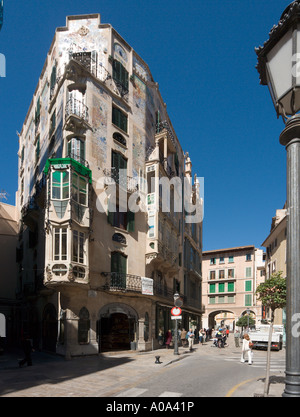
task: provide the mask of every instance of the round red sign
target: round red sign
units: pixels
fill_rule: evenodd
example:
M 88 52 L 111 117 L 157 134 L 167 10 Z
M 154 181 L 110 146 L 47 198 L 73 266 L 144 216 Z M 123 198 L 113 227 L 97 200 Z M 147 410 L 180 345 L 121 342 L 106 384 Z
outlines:
M 180 316 L 182 312 L 181 308 L 177 307 L 173 307 L 171 310 L 171 314 L 174 316 Z

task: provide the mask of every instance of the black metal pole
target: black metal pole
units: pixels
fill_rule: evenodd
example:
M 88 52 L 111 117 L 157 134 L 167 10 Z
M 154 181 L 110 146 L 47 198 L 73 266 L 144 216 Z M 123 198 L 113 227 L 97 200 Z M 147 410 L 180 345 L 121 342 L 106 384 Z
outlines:
M 286 316 L 286 373 L 284 397 L 300 397 L 300 116 L 293 116 L 286 124 L 286 127 L 280 135 L 280 143 L 286 147 L 287 155 L 287 256 L 286 260 L 287 266 L 287 293 Z
M 178 320 L 176 317 L 175 322 L 175 330 L 174 347 L 174 355 L 178 355 L 179 354 L 178 351 Z

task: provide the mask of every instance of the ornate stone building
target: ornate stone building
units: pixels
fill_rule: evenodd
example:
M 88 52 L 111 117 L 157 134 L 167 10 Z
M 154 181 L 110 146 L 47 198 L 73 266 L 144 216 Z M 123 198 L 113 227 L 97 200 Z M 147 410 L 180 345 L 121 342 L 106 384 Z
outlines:
M 145 350 L 157 347 L 164 342 L 165 331 L 173 325 L 170 316 L 174 293 L 178 291 L 184 302 L 181 326 L 200 325 L 202 311 L 201 300 L 201 281 L 202 218 L 193 219 L 201 203 L 198 180 L 192 176 L 192 165 L 188 154 L 184 154 L 169 117 L 163 99 L 147 65 L 111 26 L 100 22 L 100 15 L 67 16 L 66 27 L 57 28 L 19 137 L 19 183 L 17 205 L 21 214 L 20 229 L 20 246 L 22 250 L 19 280 L 32 291 L 27 294 L 31 304 L 32 319 L 23 324 L 32 333 L 36 346 L 68 356 L 90 354 L 109 349 L 134 349 Z

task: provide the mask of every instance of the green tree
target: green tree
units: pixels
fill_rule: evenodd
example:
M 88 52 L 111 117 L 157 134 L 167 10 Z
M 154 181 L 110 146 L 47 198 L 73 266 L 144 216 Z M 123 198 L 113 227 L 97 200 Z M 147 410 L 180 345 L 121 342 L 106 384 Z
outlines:
M 247 316 L 246 314 L 241 317 L 240 317 L 236 323 L 236 326 L 241 327 L 243 328 L 248 326 L 248 314 Z M 251 326 L 255 324 L 255 320 L 250 316 L 249 317 L 249 326 Z
M 257 287 L 256 292 L 258 298 L 262 303 L 262 305 L 271 309 L 271 322 L 269 332 L 267 360 L 266 378 L 265 383 L 264 392 L 264 396 L 267 396 L 269 391 L 270 362 L 271 354 L 271 344 L 274 318 L 275 310 L 285 307 L 286 303 L 286 279 L 282 277 L 282 270 L 271 275 L 271 277 L 263 283 L 262 283 Z

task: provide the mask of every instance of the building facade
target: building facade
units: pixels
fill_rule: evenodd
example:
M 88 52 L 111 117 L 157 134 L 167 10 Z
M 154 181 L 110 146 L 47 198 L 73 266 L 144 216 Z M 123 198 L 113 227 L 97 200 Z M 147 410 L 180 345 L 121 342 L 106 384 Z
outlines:
M 263 251 L 252 246 L 244 246 L 240 247 L 230 248 L 220 250 L 204 251 L 202 255 L 203 267 L 203 303 L 205 306 L 205 313 L 203 316 L 203 326 L 213 328 L 228 326 L 230 330 L 234 330 L 235 324 L 239 318 L 250 310 L 250 315 L 259 325 L 262 317 L 262 310 L 260 302 L 256 299 L 255 292 L 257 286 L 264 278 L 264 255 Z
M 281 271 L 283 276 L 281 277 L 286 278 L 286 240 L 287 226 L 286 209 L 285 207 L 282 209 L 276 210 L 276 215 L 272 219 L 270 232 L 268 236 L 262 244 L 262 246 L 266 248 L 266 279 L 270 278 L 272 274 Z M 281 325 L 285 323 L 285 309 L 275 309 L 274 324 Z M 265 309 L 263 313 L 263 318 L 267 320 L 271 318 L 271 312 Z
M 170 120 L 158 88 L 147 65 L 111 26 L 100 22 L 100 15 L 67 16 L 66 27 L 57 29 L 19 137 L 19 174 L 18 207 L 21 214 L 20 229 L 20 244 L 23 248 L 22 267 L 27 273 L 20 273 L 20 281 L 30 289 L 33 324 L 28 322 L 28 328 L 39 347 L 68 356 L 90 354 L 109 349 L 131 349 L 147 350 L 163 344 L 166 331 L 174 326 L 170 316 L 174 293 L 178 291 L 183 301 L 181 326 L 200 325 L 202 311 L 201 298 L 202 274 L 201 270 L 202 224 L 201 215 L 195 222 L 192 214 L 201 204 L 198 180 L 192 176 L 192 164 L 188 154 L 184 154 Z M 192 208 L 186 211 L 182 193 Z
M 1 246 L 0 259 L 1 270 L 0 277 L 0 335 L 3 339 L 0 345 L 12 346 L 16 341 L 17 333 L 18 320 L 21 307 L 16 295 L 18 294 L 19 284 L 17 281 L 17 272 L 18 274 L 16 259 L 18 244 L 18 213 L 15 206 L 0 202 L 0 248 Z

